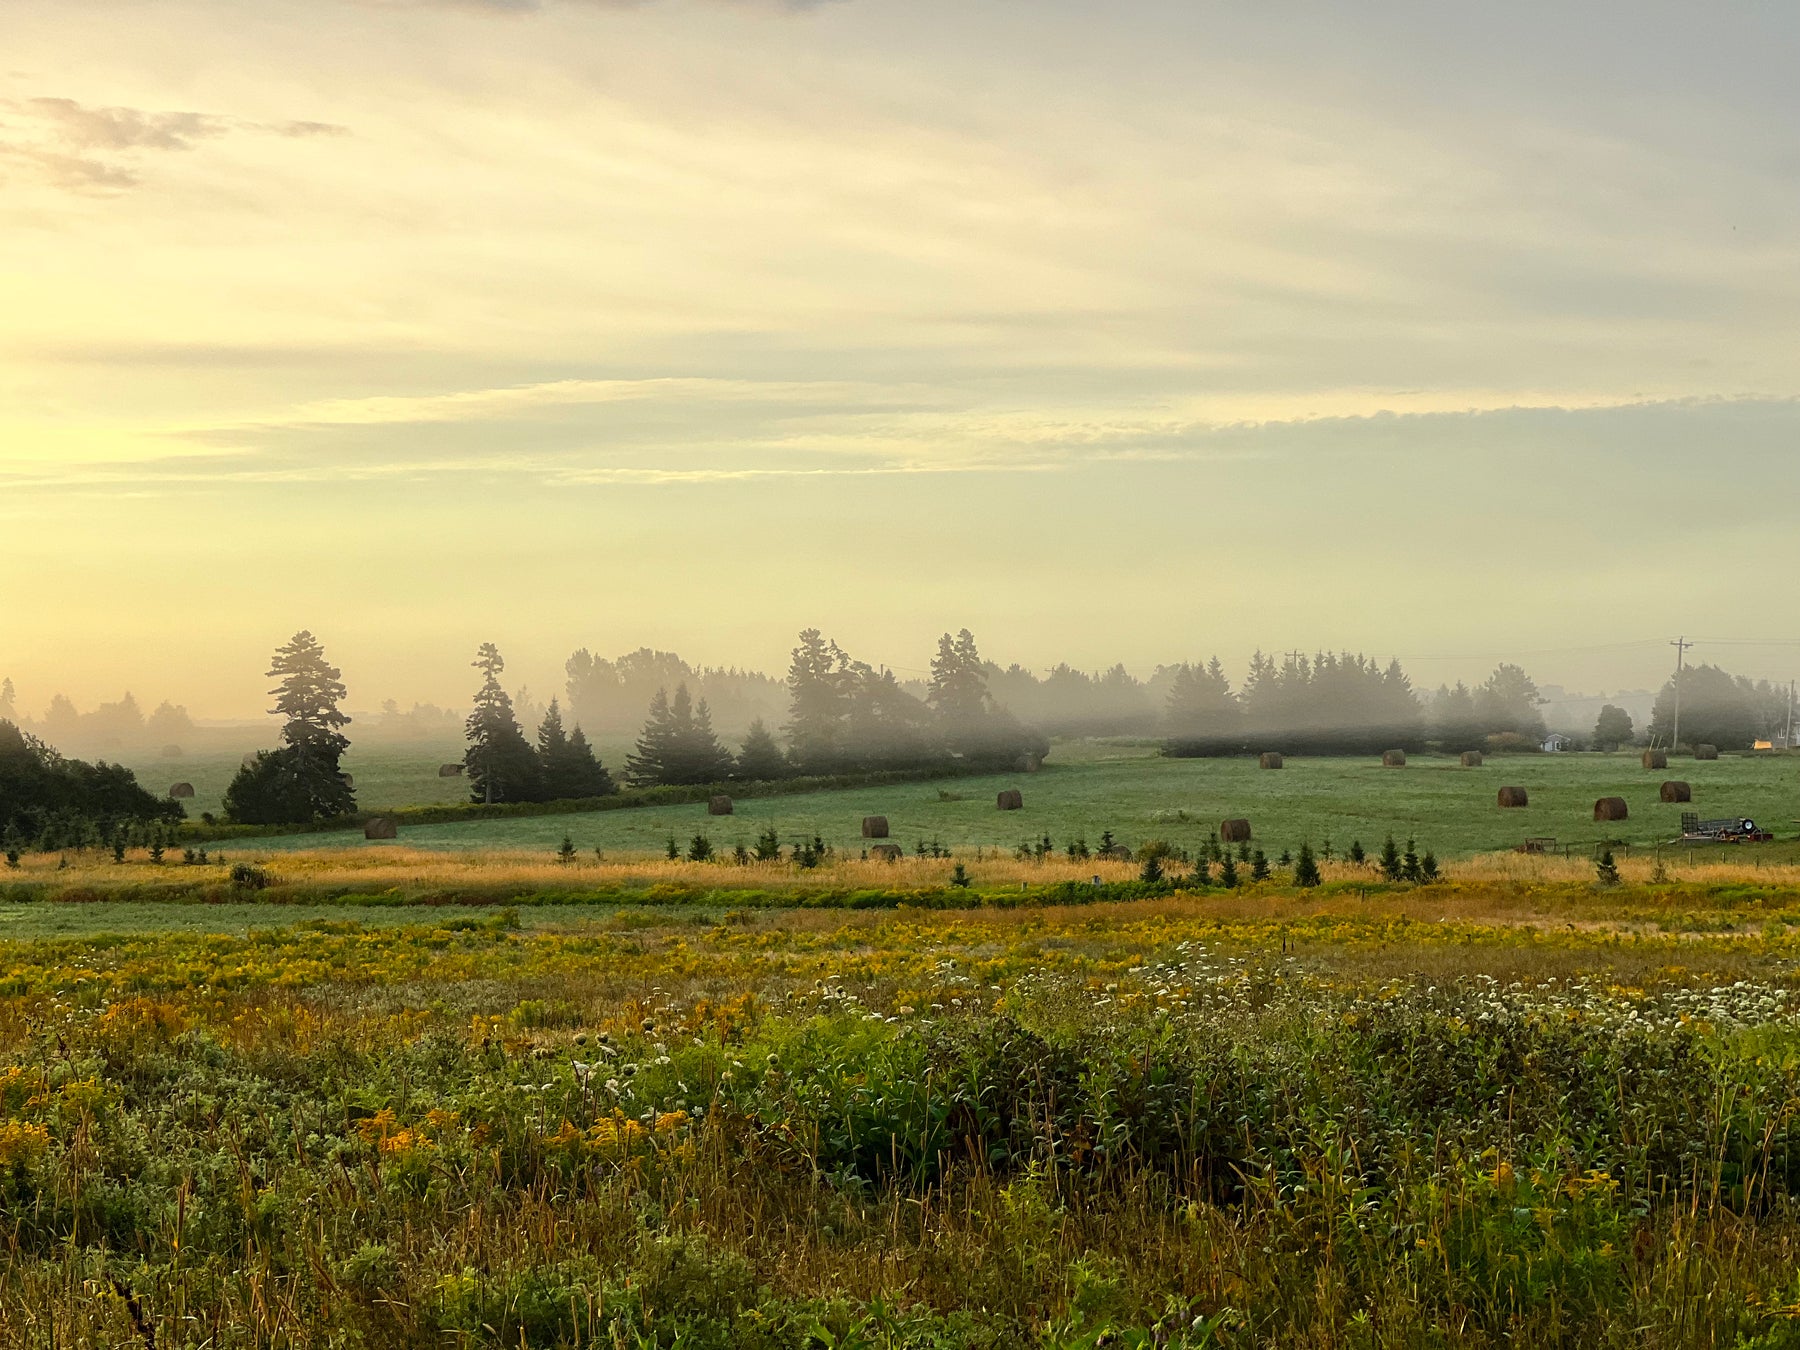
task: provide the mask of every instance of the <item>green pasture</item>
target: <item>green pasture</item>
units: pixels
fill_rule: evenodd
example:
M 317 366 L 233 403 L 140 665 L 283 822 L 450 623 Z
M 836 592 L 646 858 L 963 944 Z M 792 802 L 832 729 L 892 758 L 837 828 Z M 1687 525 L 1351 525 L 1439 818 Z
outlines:
M 404 828 L 402 844 L 444 850 L 514 849 L 554 851 L 566 833 L 585 854 L 598 847 L 610 854 L 660 852 L 672 836 L 684 845 L 701 832 L 722 852 L 773 825 L 787 842 L 817 834 L 841 850 L 860 851 L 863 816 L 888 816 L 892 841 L 908 849 L 933 840 L 960 853 L 980 848 L 1006 850 L 1048 834 L 1058 850 L 1079 836 L 1094 847 L 1105 830 L 1130 847 L 1155 838 L 1188 848 L 1205 840 L 1223 817 L 1246 817 L 1271 856 L 1306 841 L 1344 851 L 1354 839 L 1373 849 L 1391 832 L 1447 857 L 1514 846 L 1530 835 L 1548 837 L 1583 848 L 1605 838 L 1645 845 L 1675 839 L 1684 808 L 1707 816 L 1748 815 L 1784 838 L 1793 837 L 1800 812 L 1800 758 L 1731 756 L 1710 762 L 1675 759 L 1667 771 L 1646 771 L 1634 753 L 1492 756 L 1483 767 L 1464 769 L 1454 757 L 1413 756 L 1405 768 L 1383 768 L 1375 758 L 1291 758 L 1282 770 L 1261 770 L 1254 759 L 1163 759 L 1147 746 L 1086 744 L 1058 747 L 1040 772 L 885 785 L 737 802 L 732 818 L 709 817 L 704 803 Z M 242 841 L 237 850 L 258 853 L 325 847 L 378 847 L 355 833 L 334 832 Z M 1629 802 L 1630 819 L 1602 827 L 1591 819 L 1596 797 L 1617 795 Z M 1692 807 L 1660 803 L 1659 784 L 1670 777 L 1692 783 Z M 1529 807 L 1502 810 L 1495 801 L 1502 784 L 1526 787 Z M 358 774 L 359 797 L 368 808 L 385 804 L 376 774 Z M 1024 795 L 1023 811 L 997 811 L 996 793 L 1016 786 Z

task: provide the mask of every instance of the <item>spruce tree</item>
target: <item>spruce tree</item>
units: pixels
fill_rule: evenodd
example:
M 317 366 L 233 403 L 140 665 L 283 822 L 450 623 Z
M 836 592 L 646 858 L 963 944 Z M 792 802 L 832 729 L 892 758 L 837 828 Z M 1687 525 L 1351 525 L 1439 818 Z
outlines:
M 569 765 L 568 773 L 576 788 L 574 796 L 580 798 L 592 798 L 615 794 L 618 789 L 609 772 L 595 754 L 579 723 L 570 733 L 568 749 Z
M 1386 840 L 1381 854 L 1380 865 L 1384 878 L 1389 881 L 1400 881 L 1404 873 L 1404 866 L 1397 846 L 1393 836 L 1389 835 Z
M 735 760 L 718 739 L 713 727 L 707 700 L 703 698 L 695 705 L 683 749 L 685 781 L 694 784 L 707 784 L 723 782 L 730 777 L 735 767 Z M 677 702 L 686 697 L 686 685 L 678 687 Z
M 1421 863 L 1416 847 L 1416 841 L 1409 836 L 1402 861 L 1401 876 L 1405 881 L 1416 883 L 1423 879 Z
M 355 797 L 338 766 L 349 741 L 340 730 L 352 720 L 337 707 L 346 692 L 338 669 L 327 663 L 322 647 L 309 631 L 302 630 L 275 652 L 268 675 L 277 680 L 273 713 L 285 719 L 278 750 L 259 754 L 255 762 L 238 770 L 224 797 L 230 818 L 246 823 L 297 823 L 346 815 L 355 810 Z
M 1240 885 L 1240 879 L 1235 858 L 1228 851 L 1221 860 L 1220 885 L 1226 888 L 1235 889 Z
M 542 800 L 543 786 L 540 760 L 517 723 L 511 699 L 500 684 L 499 676 L 504 672 L 504 660 L 493 643 L 483 643 L 473 664 L 485 677 L 465 726 L 468 745 L 464 759 L 471 785 L 472 801 L 490 803 Z
M 646 722 L 633 752 L 626 757 L 626 777 L 635 786 L 652 786 L 667 783 L 676 752 L 676 734 L 666 688 L 659 687 L 651 701 Z
M 786 683 L 790 697 L 790 715 L 784 729 L 793 763 L 802 773 L 826 773 L 836 768 L 840 757 L 845 707 L 840 669 L 843 664 L 843 653 L 816 629 L 806 629 L 799 636 L 799 645 L 794 648 Z
M 1294 872 L 1294 882 L 1297 887 L 1310 888 L 1319 886 L 1322 879 L 1310 843 L 1303 843 L 1300 849 Z
M 752 722 L 747 732 L 736 762 L 736 774 L 739 778 L 754 781 L 769 781 L 787 776 L 790 770 L 788 763 L 773 735 L 760 717 Z
M 693 705 L 685 683 L 678 686 L 672 699 L 660 688 L 652 701 L 649 718 L 638 743 L 636 754 L 628 758 L 628 773 L 633 783 L 643 785 L 700 785 L 720 782 L 729 777 L 735 762 L 714 734 L 706 701 Z
M 1613 886 L 1620 884 L 1620 875 L 1610 848 L 1605 848 L 1596 862 L 1596 877 L 1598 885 Z
M 537 751 L 545 800 L 583 799 L 609 795 L 616 790 L 610 776 L 594 755 L 591 747 L 579 725 L 571 732 L 565 732 L 558 700 L 553 698 L 539 728 Z
M 1261 882 L 1269 879 L 1271 874 L 1267 858 L 1263 850 L 1259 847 L 1254 850 L 1252 858 L 1252 867 L 1251 878 L 1252 882 Z

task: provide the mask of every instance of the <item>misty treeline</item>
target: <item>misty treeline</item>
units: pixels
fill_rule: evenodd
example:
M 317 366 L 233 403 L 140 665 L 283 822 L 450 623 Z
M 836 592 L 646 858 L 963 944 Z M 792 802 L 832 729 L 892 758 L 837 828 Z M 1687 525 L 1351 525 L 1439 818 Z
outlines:
M 613 662 L 597 661 L 584 652 L 571 662 L 570 707 L 614 718 L 630 682 L 674 675 L 674 683 L 656 683 L 624 773 L 633 786 L 691 785 L 897 771 L 1017 766 L 1047 754 L 1049 741 L 998 705 L 988 689 L 988 671 L 972 633 L 944 634 L 931 663 L 931 677 L 917 693 L 903 686 L 893 673 L 855 658 L 815 628 L 800 633 L 782 690 L 785 705 L 776 731 L 760 713 L 751 718 L 735 751 L 720 737 L 708 695 L 695 696 L 680 659 L 647 651 Z M 488 678 L 469 722 L 468 768 L 476 801 L 537 800 L 530 778 L 528 750 L 509 699 L 499 685 L 500 657 L 491 647 L 483 648 Z M 738 672 L 713 671 L 692 678 L 702 690 L 718 690 L 721 677 L 740 714 L 756 705 L 740 696 L 758 686 Z M 539 758 L 547 754 L 549 722 L 561 722 L 554 700 L 539 738 Z M 512 777 L 493 769 L 497 756 L 521 769 Z M 584 737 L 579 719 L 570 737 Z
M 194 732 L 194 724 L 186 708 L 165 700 L 147 715 L 129 690 L 117 701 L 103 703 L 84 713 L 65 694 L 54 694 L 42 716 L 33 719 L 18 708 L 18 697 L 11 678 L 0 679 L 0 719 L 45 743 L 67 749 L 112 750 L 150 745 L 178 745 Z
M 103 761 L 92 763 L 66 757 L 10 720 L 0 719 L 0 850 L 8 867 L 17 866 L 22 850 L 82 848 L 94 843 L 111 844 L 117 837 L 147 838 L 184 818 L 179 803 L 157 799 L 139 785 L 130 770 Z
M 1384 665 L 1361 654 L 1291 652 L 1278 659 L 1257 652 L 1240 687 L 1234 689 L 1217 657 L 1205 664 L 1189 663 L 1172 668 L 1165 708 L 1165 752 L 1175 756 L 1229 755 L 1261 751 L 1301 754 L 1375 753 L 1389 749 L 1422 750 L 1434 745 L 1446 750 L 1525 747 L 1539 744 L 1546 731 L 1536 682 L 1519 666 L 1502 662 L 1482 684 L 1472 688 L 1461 682 L 1420 696 L 1397 659 Z
M 1715 665 L 1701 664 L 1684 668 L 1679 679 L 1679 732 L 1681 745 L 1709 744 L 1724 749 L 1745 749 L 1760 740 L 1772 742 L 1787 735 L 1793 723 L 1793 687 L 1732 675 Z M 1673 676 L 1663 686 L 1655 702 L 1648 730 L 1652 744 L 1668 747 L 1675 732 L 1677 685 Z

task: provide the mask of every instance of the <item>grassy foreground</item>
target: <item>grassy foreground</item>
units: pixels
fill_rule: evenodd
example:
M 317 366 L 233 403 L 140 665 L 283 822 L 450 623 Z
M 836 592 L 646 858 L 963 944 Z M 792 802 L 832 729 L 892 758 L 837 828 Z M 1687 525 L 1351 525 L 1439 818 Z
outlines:
M 0 1344 L 23 1346 L 961 1347 L 1522 1345 L 1775 1347 L 1800 1344 L 1800 987 L 1800 888 L 1749 874 L 1608 890 L 1548 871 L 1525 884 L 1499 876 L 1418 890 L 1252 891 L 1061 907 L 856 912 L 705 906 L 343 910 L 288 904 L 20 904 L 7 915 L 81 914 L 80 935 L 0 941 Z

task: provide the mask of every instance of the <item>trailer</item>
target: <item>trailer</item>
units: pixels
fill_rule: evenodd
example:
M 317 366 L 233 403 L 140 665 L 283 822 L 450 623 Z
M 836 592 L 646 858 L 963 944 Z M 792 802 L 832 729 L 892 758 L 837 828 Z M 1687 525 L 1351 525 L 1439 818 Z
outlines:
M 1734 817 L 1702 820 L 1695 812 L 1683 812 L 1681 819 L 1682 831 L 1681 842 L 1721 842 L 1725 843 L 1768 842 L 1773 840 L 1773 834 L 1760 828 L 1753 819 L 1746 817 Z

